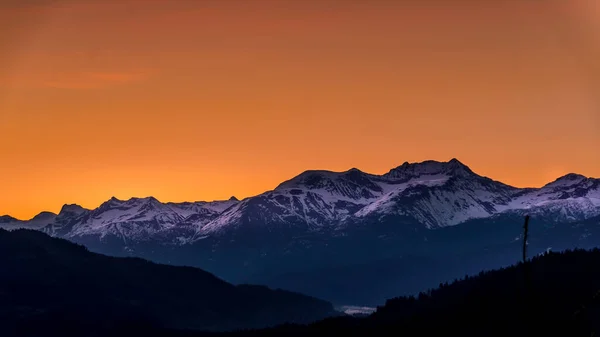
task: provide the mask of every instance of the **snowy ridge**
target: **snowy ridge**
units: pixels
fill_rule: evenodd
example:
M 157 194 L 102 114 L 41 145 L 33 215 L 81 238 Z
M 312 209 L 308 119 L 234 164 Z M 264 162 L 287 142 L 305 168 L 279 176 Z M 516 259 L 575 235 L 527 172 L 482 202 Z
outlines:
M 399 215 L 411 217 L 418 223 L 430 229 L 456 225 L 469 220 L 488 217 L 505 212 L 528 210 L 557 215 L 561 219 L 584 219 L 595 216 L 600 212 L 600 180 L 572 174 L 562 177 L 540 189 L 520 189 L 480 176 L 456 159 L 446 162 L 429 161 L 413 164 L 405 163 L 383 175 L 373 175 L 354 169 L 344 172 L 318 171 L 307 171 L 281 184 L 274 190 L 244 201 L 238 208 L 220 216 L 197 231 L 197 236 L 204 237 L 235 229 L 245 222 L 266 226 L 285 223 L 317 230 L 339 226 L 347 220 L 370 220 Z M 560 214 L 573 214 L 570 216 L 560 216 Z
M 113 197 L 96 209 L 82 214 L 77 222 L 65 236 L 66 238 L 81 236 L 96 235 L 102 238 L 108 235 L 116 236 L 124 240 L 143 241 L 156 237 L 171 239 L 180 242 L 186 239 L 180 237 L 181 233 L 189 235 L 190 228 L 203 225 L 220 214 L 224 210 L 237 203 L 237 198 L 224 201 L 185 203 L 169 203 L 163 204 L 153 197 L 141 198 L 132 198 L 126 201 L 117 199 Z
M 48 225 L 53 223 L 58 215 L 50 212 L 42 212 L 30 220 L 22 221 L 9 216 L 0 216 L 0 228 L 9 230 L 25 228 L 39 230 Z
M 504 213 L 521 213 L 549 216 L 559 220 L 582 220 L 600 215 L 600 180 L 573 174 L 566 175 L 540 188 L 519 189 L 478 175 L 455 158 L 447 162 L 427 161 L 420 163 L 405 163 L 382 175 L 369 174 L 356 169 L 340 172 L 318 170 L 306 171 L 278 185 L 275 189 L 240 201 L 233 197 L 229 200 L 206 202 L 163 203 L 152 197 L 123 200 L 112 198 L 94 210 L 88 210 L 76 205 L 65 205 L 58 215 L 45 212 L 28 221 L 20 221 L 7 216 L 0 217 L 0 228 L 11 229 L 24 227 L 43 230 L 53 235 L 69 238 L 93 236 L 100 238 L 114 237 L 124 241 L 156 241 L 168 244 L 184 244 L 212 237 L 219 237 L 242 228 L 256 231 L 289 230 L 324 233 L 328 230 L 343 230 L 348 224 L 369 223 L 385 218 L 400 216 L 428 229 L 432 229 L 456 225 L 472 219 L 485 218 Z
M 202 214 L 219 214 L 240 201 L 233 197 L 226 201 L 214 201 L 208 202 L 202 201 L 194 202 L 172 203 L 168 203 L 165 205 L 172 207 L 177 213 L 185 218 L 188 218 L 193 215 Z

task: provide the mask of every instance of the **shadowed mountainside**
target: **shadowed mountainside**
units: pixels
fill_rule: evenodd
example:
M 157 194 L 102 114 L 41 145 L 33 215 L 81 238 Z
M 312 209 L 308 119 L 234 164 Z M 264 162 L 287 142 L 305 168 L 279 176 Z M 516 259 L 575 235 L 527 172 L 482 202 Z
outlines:
M 91 253 L 84 247 L 31 230 L 0 231 L 0 330 L 6 335 L 16 331 L 18 336 L 29 329 L 46 325 L 80 327 L 85 331 L 87 327 L 110 327 L 123 322 L 137 321 L 155 327 L 203 330 L 229 330 L 241 328 L 259 328 L 288 322 L 307 323 L 336 314 L 330 303 L 299 294 L 257 286 L 246 285 L 234 286 L 200 269 L 157 264 L 137 258 L 117 258 Z
M 308 325 L 288 324 L 266 329 L 213 333 L 197 331 L 205 317 L 197 316 L 193 325 L 188 320 L 188 329 L 172 329 L 149 321 L 147 314 L 157 307 L 152 305 L 145 311 L 132 310 L 135 300 L 151 304 L 158 296 L 164 299 L 168 295 L 142 294 L 133 287 L 109 290 L 94 297 L 90 288 L 84 289 L 76 273 L 71 273 L 67 286 L 56 286 L 63 292 L 53 292 L 50 288 L 54 268 L 64 270 L 64 265 L 73 265 L 73 261 L 61 259 L 63 266 L 50 265 L 45 269 L 47 275 L 39 274 L 44 268 L 35 272 L 36 279 L 18 285 L 28 290 L 19 293 L 24 299 L 13 297 L 12 302 L 5 301 L 12 294 L 3 279 L 1 308 L 3 329 L 15 316 L 28 323 L 18 331 L 20 336 L 163 336 L 180 337 L 220 336 L 224 337 L 277 336 L 388 336 L 392 335 L 459 336 L 589 336 L 600 328 L 600 249 L 590 251 L 580 250 L 544 254 L 533 258 L 530 262 L 479 274 L 450 283 L 442 283 L 435 289 L 413 296 L 390 299 L 373 314 L 365 318 L 333 317 Z M 184 307 L 189 311 L 199 301 L 205 309 L 211 297 L 201 298 L 194 296 L 181 297 L 171 296 L 168 310 L 153 312 L 160 323 L 171 320 L 183 312 L 176 310 Z M 69 244 L 50 247 L 43 255 L 64 254 L 77 257 L 86 251 L 82 247 Z M 180 274 L 204 273 L 195 269 L 173 268 L 169 278 L 178 284 L 181 292 L 189 291 Z M 248 320 L 257 319 L 257 312 L 249 304 L 230 313 L 235 317 L 244 317 Z M 153 264 L 136 259 L 109 259 L 105 263 L 135 268 L 135 264 Z M 226 321 L 226 311 L 206 310 L 202 314 L 212 313 L 211 318 L 222 322 Z M 35 240 L 49 240 L 40 233 L 29 238 Z M 259 290 L 250 301 L 256 301 L 264 295 Z M 37 254 L 20 252 L 21 260 Z M 145 274 L 145 281 L 154 283 L 152 274 Z M 97 283 L 111 283 L 105 278 L 99 278 Z M 30 236 L 29 232 L 17 232 L 19 236 Z M 127 297 L 115 297 L 124 291 L 128 293 Z M 7 238 L 5 232 L 0 232 L 0 240 Z M 298 304 L 290 301 L 288 311 Z M 205 285 L 205 289 L 219 289 L 212 286 Z M 286 306 L 279 306 L 278 310 L 286 310 Z M 134 298 L 136 294 L 149 297 Z M 220 291 L 212 291 L 213 298 Z M 268 317 L 274 313 L 263 311 Z M 195 320 L 189 316 L 179 318 Z M 6 272 L 6 263 L 2 263 L 3 268 Z

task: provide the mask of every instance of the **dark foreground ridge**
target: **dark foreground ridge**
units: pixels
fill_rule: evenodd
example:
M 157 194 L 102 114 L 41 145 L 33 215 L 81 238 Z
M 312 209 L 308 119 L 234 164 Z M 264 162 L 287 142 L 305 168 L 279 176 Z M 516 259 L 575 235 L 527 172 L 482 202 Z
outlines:
M 85 248 L 32 231 L 0 232 L 0 324 L 3 328 L 19 326 L 18 336 L 241 336 L 413 336 L 589 336 L 595 331 L 600 332 L 600 302 L 594 296 L 600 292 L 600 250 L 579 250 L 547 254 L 533 258 L 531 262 L 462 279 L 416 296 L 390 299 L 372 315 L 366 318 L 334 317 L 308 325 L 284 325 L 268 329 L 227 333 L 209 333 L 197 331 L 208 327 L 236 329 L 244 326 L 263 325 L 292 318 L 304 322 L 331 314 L 330 304 L 299 295 L 271 291 L 261 287 L 234 287 L 199 269 L 158 265 L 143 260 L 130 258 L 112 258 L 87 252 Z
M 442 284 L 434 290 L 422 293 L 415 297 L 403 297 L 391 299 L 374 314 L 365 319 L 335 318 L 323 321 L 307 327 L 290 327 L 246 334 L 245 336 L 329 336 L 333 335 L 350 336 L 411 336 L 415 335 L 426 336 L 590 336 L 600 333 L 600 249 L 590 251 L 580 250 L 544 254 L 533 259 L 528 263 L 494 271 L 486 272 L 448 284 Z
M 19 230 L 11 232 L 0 229 L 0 336 L 63 336 L 72 335 L 83 336 L 87 333 L 120 329 L 133 325 L 158 331 L 162 328 L 168 328 L 219 331 L 246 328 L 262 328 L 288 322 L 308 323 L 336 314 L 330 303 L 299 294 L 249 285 L 235 286 L 197 268 L 160 265 L 137 258 L 115 258 L 89 252 L 85 247 L 32 230 Z

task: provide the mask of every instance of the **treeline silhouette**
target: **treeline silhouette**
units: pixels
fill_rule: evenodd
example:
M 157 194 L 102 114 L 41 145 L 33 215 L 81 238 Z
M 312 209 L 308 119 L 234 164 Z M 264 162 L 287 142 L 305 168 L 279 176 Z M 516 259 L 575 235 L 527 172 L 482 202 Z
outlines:
M 410 336 L 414 335 L 441 336 L 589 336 L 596 331 L 600 332 L 600 302 L 597 295 L 600 290 L 600 249 L 590 251 L 580 250 L 550 253 L 535 257 L 526 263 L 494 271 L 483 272 L 476 276 L 467 276 L 451 283 L 440 284 L 438 288 L 421 293 L 417 296 L 391 298 L 372 315 L 366 319 L 337 318 L 325 320 L 307 327 L 288 326 L 262 331 L 247 332 L 243 336 L 328 336 L 334 334 L 349 336 Z M 527 286 L 525 277 L 528 267 L 531 277 Z

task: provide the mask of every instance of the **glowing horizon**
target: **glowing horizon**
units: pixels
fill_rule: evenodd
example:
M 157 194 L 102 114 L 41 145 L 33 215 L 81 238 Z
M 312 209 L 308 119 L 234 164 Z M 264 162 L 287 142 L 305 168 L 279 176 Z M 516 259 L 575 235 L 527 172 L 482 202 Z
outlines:
M 0 213 L 27 220 L 42 211 L 58 212 L 63 204 L 75 203 L 90 209 L 113 197 L 153 196 L 162 201 L 222 200 L 234 196 L 242 199 L 268 190 L 307 169 L 343 171 L 353 167 L 378 175 L 405 162 L 446 161 L 454 156 L 477 173 L 516 187 L 540 187 L 570 172 L 600 178 L 600 98 L 600 8 L 594 0 L 500 1 L 449 0 L 365 1 L 315 0 L 281 2 L 272 0 L 191 1 L 139 0 L 35 1 L 4 0 L 0 5 L 0 131 L 5 140 L 0 143 Z

